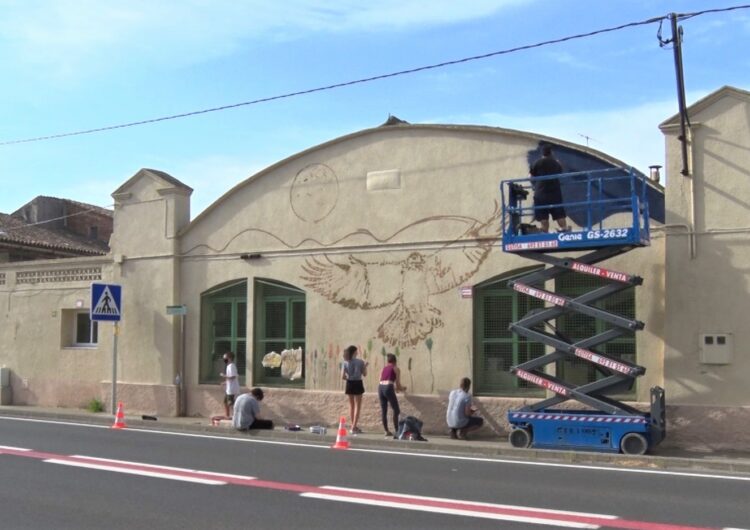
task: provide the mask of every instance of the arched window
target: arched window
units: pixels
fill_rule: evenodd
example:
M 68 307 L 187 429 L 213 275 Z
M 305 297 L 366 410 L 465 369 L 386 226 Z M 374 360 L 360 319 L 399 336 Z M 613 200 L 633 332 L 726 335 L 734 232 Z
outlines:
M 544 302 L 519 293 L 508 287 L 508 281 L 535 269 L 527 269 L 496 277 L 475 287 L 474 292 L 474 392 L 481 395 L 542 397 L 545 391 L 525 381 L 517 378 L 508 371 L 511 367 L 545 354 L 544 345 L 530 341 L 513 333 L 508 329 L 509 325 L 523 317 L 531 310 L 544 307 Z
M 200 383 L 215 383 L 220 381 L 220 374 L 226 369 L 222 360 L 223 354 L 229 351 L 234 352 L 239 375 L 240 383 L 244 384 L 246 371 L 247 331 L 247 280 L 241 280 L 223 284 L 202 294 L 201 299 L 201 332 Z
M 306 309 L 305 292 L 289 284 L 265 279 L 256 279 L 254 285 L 254 328 L 253 377 L 255 384 L 282 386 L 304 387 L 304 366 Z M 261 363 L 266 354 L 272 352 L 280 353 L 284 350 L 302 348 L 302 378 L 291 380 L 282 377 L 281 367 L 263 367 Z

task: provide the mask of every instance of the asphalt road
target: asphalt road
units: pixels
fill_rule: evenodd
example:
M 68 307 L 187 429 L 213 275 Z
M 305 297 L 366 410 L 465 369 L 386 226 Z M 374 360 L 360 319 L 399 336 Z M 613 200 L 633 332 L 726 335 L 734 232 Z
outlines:
M 440 529 L 466 525 L 476 529 L 595 528 L 625 528 L 639 530 L 685 530 L 689 528 L 750 528 L 750 476 L 625 469 L 413 454 L 375 450 L 333 450 L 326 446 L 276 442 L 249 437 L 237 439 L 185 433 L 165 433 L 0 417 L 0 529 L 77 528 L 197 528 L 270 528 Z

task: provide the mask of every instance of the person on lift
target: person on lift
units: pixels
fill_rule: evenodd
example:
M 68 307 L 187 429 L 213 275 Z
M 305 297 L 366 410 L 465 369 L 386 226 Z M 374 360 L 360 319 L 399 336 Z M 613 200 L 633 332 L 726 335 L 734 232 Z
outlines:
M 549 232 L 549 217 L 551 216 L 557 223 L 561 232 L 567 232 L 571 230 L 567 225 L 565 209 L 560 205 L 563 201 L 559 178 L 547 178 L 543 179 L 537 178 L 563 173 L 562 165 L 552 155 L 552 148 L 548 144 L 543 146 L 542 157 L 533 163 L 530 169 L 530 176 L 534 191 L 535 220 L 539 221 L 542 232 Z

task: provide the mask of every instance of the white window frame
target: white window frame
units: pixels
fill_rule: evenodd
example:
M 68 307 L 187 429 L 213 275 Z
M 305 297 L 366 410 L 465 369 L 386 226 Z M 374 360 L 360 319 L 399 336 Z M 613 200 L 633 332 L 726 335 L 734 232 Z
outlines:
M 73 315 L 72 324 L 73 328 L 72 333 L 73 340 L 72 345 L 74 347 L 94 347 L 98 345 L 98 321 L 93 321 L 89 320 L 89 342 L 78 342 L 78 320 L 81 314 L 90 319 L 89 312 L 88 310 L 76 310 Z

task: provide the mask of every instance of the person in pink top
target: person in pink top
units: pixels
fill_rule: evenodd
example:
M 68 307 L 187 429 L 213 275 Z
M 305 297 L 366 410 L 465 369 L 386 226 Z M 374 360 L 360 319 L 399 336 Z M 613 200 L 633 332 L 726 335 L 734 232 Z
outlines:
M 386 437 L 394 437 L 393 432 L 389 431 L 387 419 L 388 405 L 389 403 L 393 411 L 393 418 L 394 432 L 398 432 L 398 426 L 400 410 L 396 392 L 401 391 L 405 391 L 407 388 L 401 385 L 400 376 L 400 369 L 397 365 L 397 357 L 393 354 L 389 353 L 386 357 L 387 363 L 381 372 L 378 393 L 381 409 L 381 417 Z

